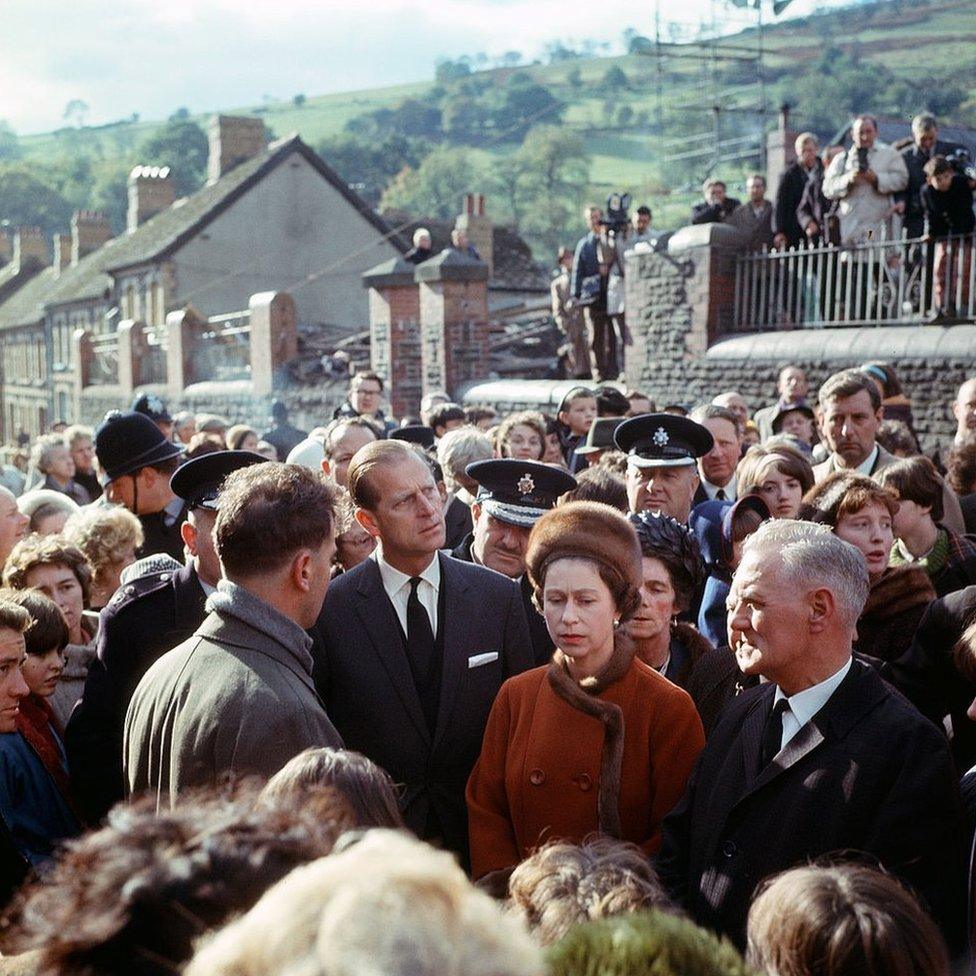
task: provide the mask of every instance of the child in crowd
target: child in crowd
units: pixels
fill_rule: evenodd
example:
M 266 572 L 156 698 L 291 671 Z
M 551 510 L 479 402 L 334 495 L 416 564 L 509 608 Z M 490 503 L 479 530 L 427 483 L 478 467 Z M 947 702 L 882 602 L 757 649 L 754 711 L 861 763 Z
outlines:
M 597 415 L 597 401 L 594 392 L 588 388 L 582 386 L 571 389 L 564 397 L 560 405 L 557 418 L 562 427 L 562 441 L 565 460 L 571 474 L 588 466 L 585 457 L 576 455 L 576 448 L 582 445 L 593 421 Z
M 3 591 L 3 599 L 21 606 L 31 616 L 31 623 L 24 634 L 26 657 L 21 672 L 30 693 L 20 701 L 15 732 L 0 735 L 0 811 L 10 829 L 17 848 L 30 864 L 35 865 L 50 857 L 57 842 L 81 833 L 81 825 L 72 808 L 66 759 L 59 726 L 48 700 L 55 691 L 65 665 L 65 651 L 69 638 L 68 627 L 61 612 L 52 600 L 35 588 L 18 591 Z

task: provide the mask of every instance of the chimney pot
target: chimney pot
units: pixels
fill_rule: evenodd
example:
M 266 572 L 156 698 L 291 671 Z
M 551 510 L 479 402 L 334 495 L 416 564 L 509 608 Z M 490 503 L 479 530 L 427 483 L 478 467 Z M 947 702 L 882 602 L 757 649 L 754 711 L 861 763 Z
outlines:
M 484 263 L 488 265 L 489 273 L 493 275 L 493 224 L 490 218 L 485 213 L 485 198 L 483 194 L 467 193 L 464 199 L 464 211 L 457 219 L 455 223 L 456 228 L 464 230 L 467 234 L 469 242 L 476 250 Z
M 264 123 L 260 118 L 217 115 L 211 118 L 209 128 L 208 184 L 212 184 L 235 166 L 263 151 L 266 145 L 266 135 Z
M 128 180 L 127 232 L 132 233 L 143 223 L 160 212 L 169 208 L 175 202 L 175 182 L 171 177 L 169 167 L 138 165 L 130 173 Z

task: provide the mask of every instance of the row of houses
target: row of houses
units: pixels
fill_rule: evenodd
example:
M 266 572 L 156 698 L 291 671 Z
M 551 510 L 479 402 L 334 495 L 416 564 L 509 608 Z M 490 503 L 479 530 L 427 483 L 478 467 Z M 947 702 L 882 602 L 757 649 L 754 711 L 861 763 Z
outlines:
M 39 434 L 55 421 L 79 418 L 79 400 L 76 333 L 81 329 L 95 338 L 113 335 L 124 320 L 137 320 L 163 341 L 167 314 L 189 307 L 204 318 L 245 309 L 254 293 L 285 290 L 293 297 L 301 329 L 348 336 L 368 329 L 367 300 L 361 278 L 364 271 L 407 251 L 412 223 L 404 216 L 388 221 L 372 210 L 297 134 L 268 144 L 262 120 L 218 115 L 211 120 L 207 184 L 192 195 L 177 200 L 172 172 L 149 164 L 136 167 L 129 176 L 127 227 L 116 235 L 102 213 L 79 211 L 73 216 L 69 234 L 56 234 L 50 256 L 47 240 L 33 227 L 14 231 L 7 262 L 0 269 L 0 441 Z M 494 228 L 482 212 L 471 225 L 487 263 L 497 268 L 489 285 L 493 303 L 505 304 L 544 294 L 547 284 L 523 241 L 503 228 Z

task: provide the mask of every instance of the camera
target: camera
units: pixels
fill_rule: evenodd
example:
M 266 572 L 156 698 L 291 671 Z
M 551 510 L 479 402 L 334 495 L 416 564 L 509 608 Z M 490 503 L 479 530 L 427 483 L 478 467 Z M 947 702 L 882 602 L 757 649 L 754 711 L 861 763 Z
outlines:
M 973 164 L 969 154 L 964 148 L 960 147 L 946 155 L 946 160 L 956 171 L 970 180 L 976 180 L 976 168 Z
M 866 172 L 869 168 L 868 156 L 869 150 L 863 147 L 859 147 L 857 150 L 858 162 L 858 172 Z
M 612 193 L 607 197 L 605 213 L 600 222 L 610 234 L 615 235 L 625 232 L 629 225 L 629 219 L 628 210 L 631 200 L 630 194 L 624 193 Z

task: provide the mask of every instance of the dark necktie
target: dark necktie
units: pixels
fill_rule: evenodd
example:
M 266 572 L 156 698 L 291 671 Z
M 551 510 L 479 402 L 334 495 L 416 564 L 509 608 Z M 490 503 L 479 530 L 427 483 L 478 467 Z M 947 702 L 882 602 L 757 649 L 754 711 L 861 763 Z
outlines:
M 724 488 L 719 488 L 716 494 L 716 500 L 726 500 L 726 494 Z
M 782 719 L 785 712 L 790 710 L 788 699 L 782 698 L 775 703 L 767 720 L 763 734 L 760 758 L 760 768 L 764 769 L 773 759 L 780 750 L 783 736 L 783 724 Z
M 421 577 L 412 577 L 410 581 L 410 592 L 407 603 L 407 639 L 409 663 L 418 692 L 423 692 L 428 682 L 435 651 L 435 640 L 429 615 L 419 599 L 418 588 L 421 581 Z

